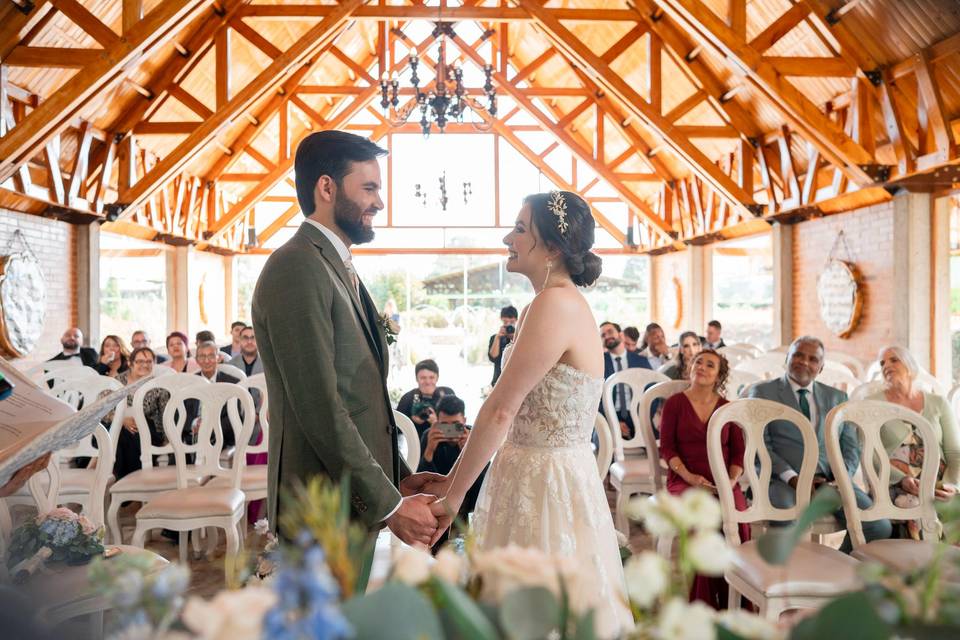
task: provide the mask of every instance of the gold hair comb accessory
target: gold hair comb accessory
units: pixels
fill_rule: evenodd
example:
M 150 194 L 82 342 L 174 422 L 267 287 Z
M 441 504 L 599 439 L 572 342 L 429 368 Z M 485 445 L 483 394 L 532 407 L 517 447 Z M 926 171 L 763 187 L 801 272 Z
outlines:
M 551 191 L 549 195 L 547 206 L 551 213 L 557 217 L 557 226 L 562 236 L 566 232 L 568 225 L 566 218 L 566 205 L 564 197 L 562 193 L 558 191 Z

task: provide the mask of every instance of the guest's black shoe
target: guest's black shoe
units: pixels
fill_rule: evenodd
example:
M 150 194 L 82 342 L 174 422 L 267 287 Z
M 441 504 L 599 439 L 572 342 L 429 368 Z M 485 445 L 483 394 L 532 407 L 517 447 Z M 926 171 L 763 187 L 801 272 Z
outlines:
M 179 532 L 167 529 L 162 529 L 161 535 L 166 538 L 175 542 L 179 542 Z

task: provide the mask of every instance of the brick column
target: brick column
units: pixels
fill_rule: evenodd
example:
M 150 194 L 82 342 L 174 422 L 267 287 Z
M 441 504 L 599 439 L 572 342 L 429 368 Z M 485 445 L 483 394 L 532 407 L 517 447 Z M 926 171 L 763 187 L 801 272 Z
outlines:
M 77 324 L 91 346 L 99 347 L 100 335 L 100 228 L 99 223 L 76 225 L 77 251 L 77 286 L 76 290 L 77 310 Z

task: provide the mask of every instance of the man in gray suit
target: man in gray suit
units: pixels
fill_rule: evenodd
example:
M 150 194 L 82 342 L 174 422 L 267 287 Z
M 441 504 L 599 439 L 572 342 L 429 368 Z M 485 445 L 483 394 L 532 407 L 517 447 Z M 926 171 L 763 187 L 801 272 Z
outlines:
M 818 461 L 813 483 L 813 491 L 834 479 L 825 451 L 824 436 L 824 422 L 827 415 L 833 408 L 847 401 L 847 393 L 814 380 L 823 369 L 825 353 L 823 344 L 817 337 L 803 336 L 793 341 L 787 356 L 787 372 L 783 377 L 753 385 L 749 390 L 748 397 L 770 400 L 782 403 L 808 417 L 815 428 L 819 447 Z M 764 440 L 772 461 L 772 473 L 769 492 L 771 502 L 775 507 L 788 508 L 796 503 L 796 486 L 803 455 L 803 441 L 799 430 L 793 423 L 779 420 L 769 424 L 764 433 Z M 847 473 L 852 477 L 860 464 L 860 445 L 856 426 L 847 423 L 841 431 L 840 444 Z M 866 540 L 889 538 L 893 530 L 888 519 L 862 523 Z M 855 486 L 857 502 L 862 509 L 872 505 L 871 497 Z M 845 526 L 845 518 L 842 510 L 834 514 L 841 526 Z M 849 552 L 851 545 L 848 534 L 840 549 Z
M 321 131 L 305 137 L 298 147 L 295 159 L 296 187 L 299 204 L 306 218 L 292 238 L 269 257 L 261 273 L 253 296 L 252 315 L 270 399 L 270 419 L 268 477 L 268 520 L 274 528 L 284 508 L 285 491 L 278 491 L 321 474 L 337 482 L 349 478 L 353 517 L 373 531 L 385 525 L 404 542 L 428 544 L 438 525 L 428 506 L 436 497 L 419 493 L 437 474 L 412 474 L 398 455 L 397 431 L 387 390 L 388 350 L 375 305 L 353 268 L 349 246 L 373 240 L 372 219 L 384 206 L 380 196 L 381 176 L 377 159 L 387 152 L 365 138 L 339 131 Z

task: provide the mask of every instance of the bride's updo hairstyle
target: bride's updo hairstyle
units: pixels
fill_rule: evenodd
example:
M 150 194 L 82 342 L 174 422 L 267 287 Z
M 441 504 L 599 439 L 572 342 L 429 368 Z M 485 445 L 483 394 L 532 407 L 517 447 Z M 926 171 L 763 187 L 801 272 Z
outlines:
M 523 203 L 530 206 L 532 220 L 538 235 L 550 248 L 559 250 L 565 266 L 575 285 L 584 287 L 593 284 L 601 274 L 602 266 L 601 258 L 591 251 L 594 241 L 595 222 L 588 204 L 577 194 L 567 191 L 553 191 L 526 196 Z

